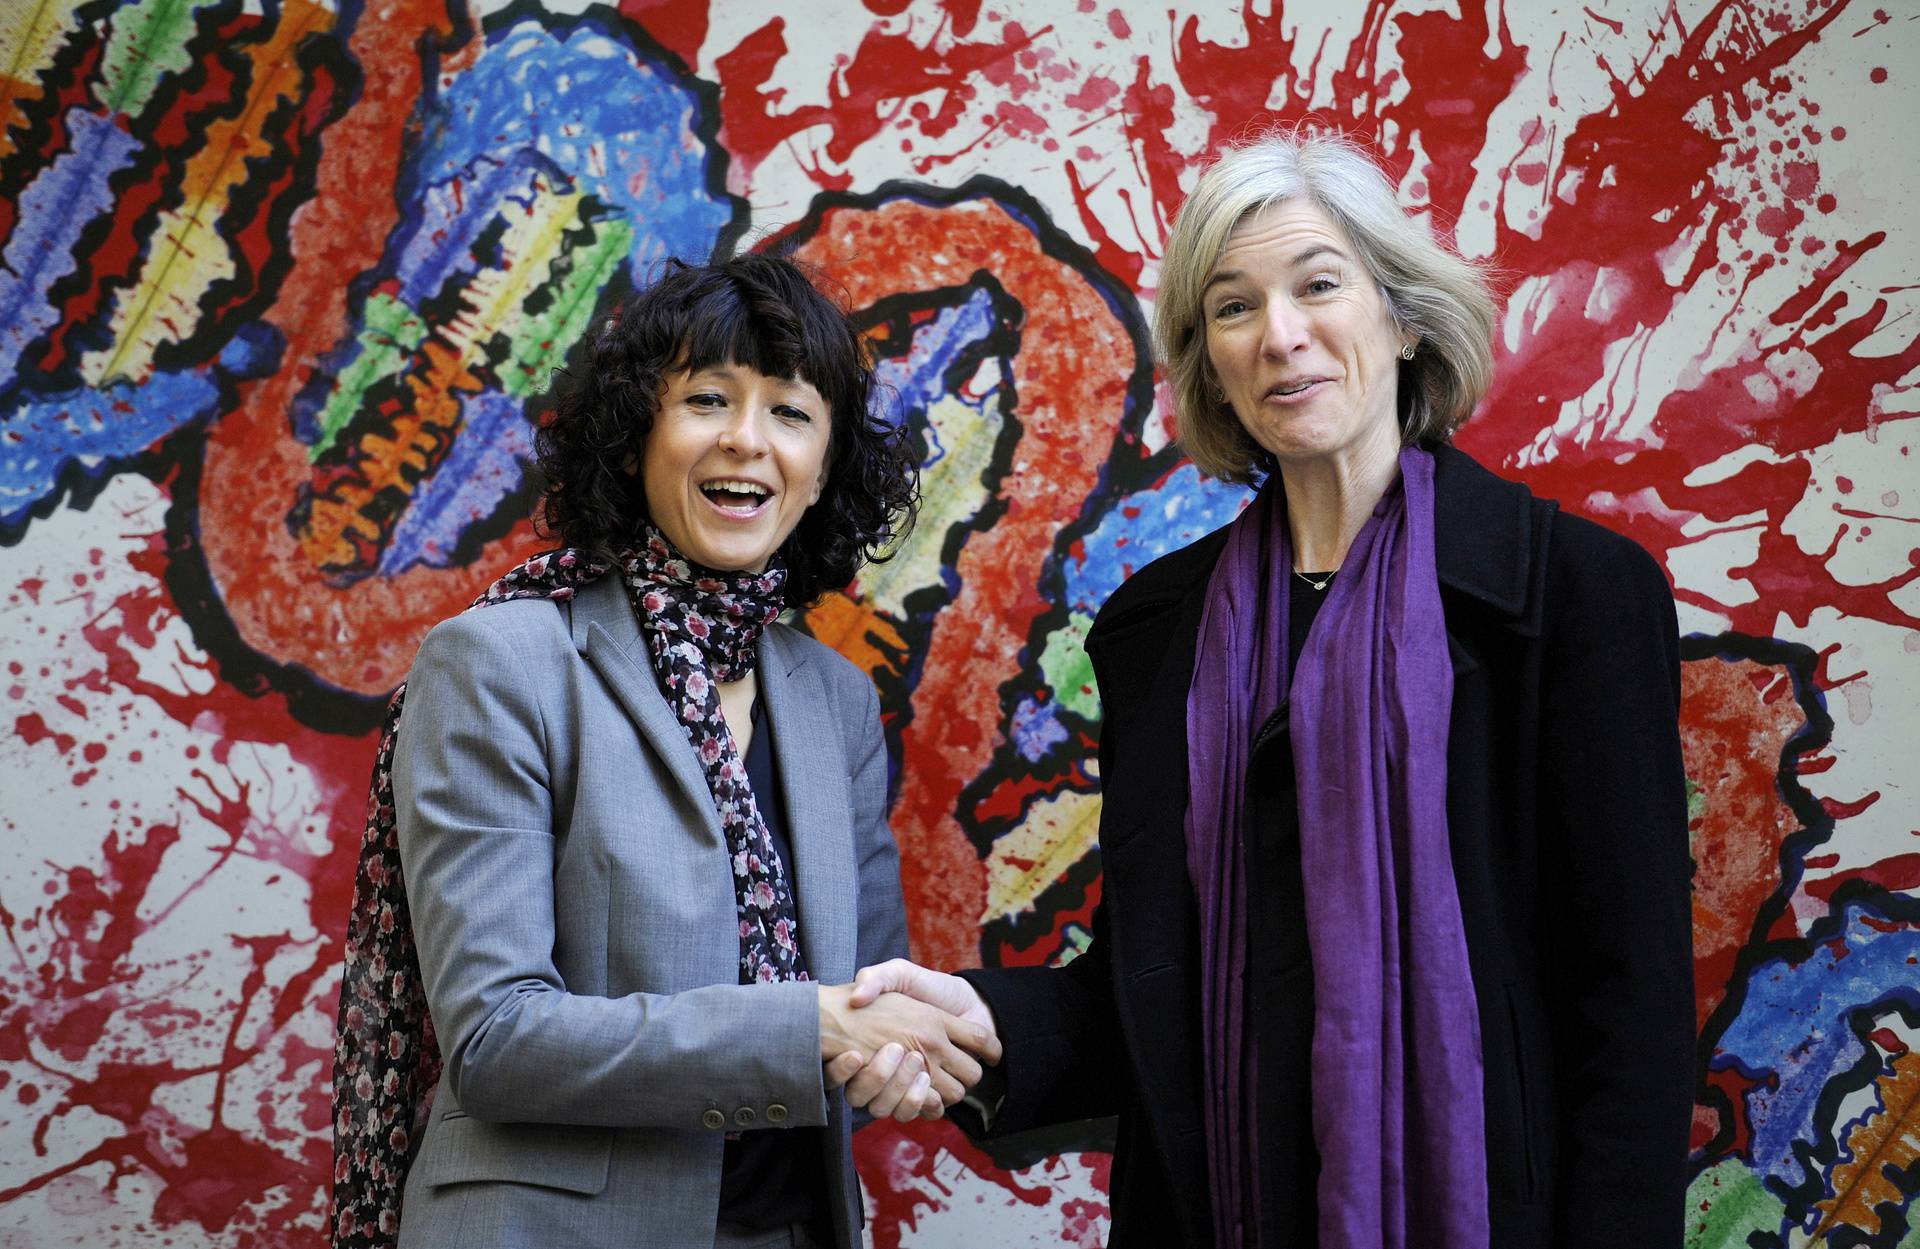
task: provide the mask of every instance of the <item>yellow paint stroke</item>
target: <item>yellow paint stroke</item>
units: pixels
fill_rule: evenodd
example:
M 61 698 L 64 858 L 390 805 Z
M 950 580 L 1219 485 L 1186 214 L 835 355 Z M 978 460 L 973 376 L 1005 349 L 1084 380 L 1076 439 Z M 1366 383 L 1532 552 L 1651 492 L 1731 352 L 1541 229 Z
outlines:
M 1885 1202 L 1898 1209 L 1907 1199 L 1889 1173 L 1906 1171 L 1920 1160 L 1920 1051 L 1909 1051 L 1894 1058 L 1890 1070 L 1877 1081 L 1881 1108 L 1852 1131 L 1847 1143 L 1849 1157 L 1834 1167 L 1830 1196 L 1816 1205 L 1823 1216 L 1810 1242 L 1818 1245 L 1837 1227 L 1853 1227 L 1878 1237 L 1883 1227 L 1879 1209 Z
M 904 547 L 889 562 L 869 565 L 861 574 L 860 592 L 880 609 L 901 618 L 908 614 L 903 601 L 914 592 L 940 583 L 943 577 L 942 550 L 953 527 L 971 521 L 990 496 L 991 490 L 984 478 L 1005 421 L 995 395 L 980 410 L 952 395 L 944 395 L 929 406 L 925 419 L 944 456 L 922 470 L 922 500 L 915 529 Z
M 987 901 L 981 924 L 1034 909 L 1042 893 L 1096 846 L 1101 802 L 1099 795 L 1070 790 L 1032 804 L 1023 823 L 998 837 L 987 859 Z
M 396 487 L 407 495 L 438 461 L 460 427 L 462 394 L 480 392 L 485 385 L 471 367 L 490 341 L 513 323 L 529 293 L 547 280 L 555 260 L 562 254 L 568 230 L 578 225 L 582 194 L 557 195 L 542 189 L 524 211 L 512 217 L 500 245 L 503 262 L 476 275 L 461 293 L 461 309 L 451 322 L 437 327 L 421 353 L 426 365 L 406 379 L 414 402 L 391 418 L 389 434 L 369 432 L 356 439 L 352 455 L 353 472 L 340 475 L 315 495 L 299 545 L 316 567 L 330 569 L 365 569 L 385 540 L 386 515 L 380 496 Z
M 54 56 L 75 25 L 76 0 L 30 0 L 25 4 L 0 4 L 0 96 L 0 160 L 17 150 L 12 132 L 27 120 L 23 102 L 41 98 L 44 92 L 38 76 L 51 67 Z
M 208 127 L 206 142 L 189 161 L 182 177 L 183 203 L 161 215 L 159 231 L 134 286 L 120 297 L 112 322 L 113 344 L 82 359 L 82 376 L 96 388 L 121 377 L 144 381 L 159 347 L 189 337 L 200 318 L 199 303 L 213 284 L 236 273 L 233 255 L 216 230 L 233 190 L 249 177 L 248 158 L 271 156 L 273 149 L 262 130 L 281 102 L 299 98 L 307 83 L 293 53 L 307 36 L 332 29 L 334 13 L 307 0 L 289 0 L 271 39 L 246 50 L 252 66 L 248 96 L 238 117 L 221 118 Z

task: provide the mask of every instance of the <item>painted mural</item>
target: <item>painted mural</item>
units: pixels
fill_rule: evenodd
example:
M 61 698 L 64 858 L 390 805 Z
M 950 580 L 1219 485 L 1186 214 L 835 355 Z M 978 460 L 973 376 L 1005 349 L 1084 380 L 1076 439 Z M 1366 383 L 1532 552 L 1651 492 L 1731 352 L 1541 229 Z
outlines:
M 328 1201 L 333 1008 L 374 728 L 423 631 L 538 543 L 527 524 L 528 410 L 589 317 L 671 258 L 790 244 L 841 282 L 882 357 L 889 409 L 924 448 L 926 511 L 903 555 L 808 612 L 804 624 L 873 673 L 887 713 L 916 956 L 944 966 L 1064 961 L 1081 949 L 1099 892 L 1098 695 L 1080 644 L 1097 606 L 1136 567 L 1232 518 L 1246 494 L 1201 478 L 1179 456 L 1144 328 L 1168 221 L 1209 150 L 1274 120 L 1340 124 L 1382 150 L 1408 204 L 1500 270 L 1506 295 L 1497 386 L 1459 442 L 1483 460 L 1639 540 L 1665 562 L 1681 603 L 1699 998 L 1692 1249 L 1920 1248 L 1920 533 L 1920 231 L 1913 223 L 1920 11 L 1848 0 L 1620 0 L 1583 5 L 1312 0 L 645 0 L 461 5 L 458 0 L 18 0 L 0 6 L 0 680 L 0 1244 L 320 1246 Z M 1107 1160 L 1097 1128 L 992 1156 L 941 1124 L 869 1127 L 856 1139 L 876 1246 L 1098 1245 L 1107 1227 Z

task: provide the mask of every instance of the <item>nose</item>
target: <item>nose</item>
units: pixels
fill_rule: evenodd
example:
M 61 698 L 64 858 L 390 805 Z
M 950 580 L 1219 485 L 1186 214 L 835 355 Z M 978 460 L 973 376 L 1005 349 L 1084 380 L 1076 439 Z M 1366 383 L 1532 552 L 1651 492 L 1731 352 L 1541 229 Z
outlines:
M 1289 299 L 1275 299 L 1268 303 L 1263 327 L 1262 352 L 1268 358 L 1282 358 L 1305 348 L 1309 343 L 1308 319 Z
M 769 446 L 764 425 L 768 415 L 752 404 L 741 404 L 722 428 L 719 437 L 719 446 L 724 450 L 746 459 L 756 458 L 766 453 Z

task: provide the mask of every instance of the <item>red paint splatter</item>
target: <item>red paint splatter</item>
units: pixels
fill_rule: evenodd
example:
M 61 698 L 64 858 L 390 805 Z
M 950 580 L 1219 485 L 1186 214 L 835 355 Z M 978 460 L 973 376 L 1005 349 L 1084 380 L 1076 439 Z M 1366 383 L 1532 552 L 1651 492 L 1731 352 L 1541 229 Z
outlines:
M 1869 866 L 1843 871 L 1819 880 L 1806 882 L 1803 887 L 1806 894 L 1828 902 L 1843 883 L 1853 880 L 1866 880 L 1896 892 L 1920 889 L 1920 853 L 1909 853 L 1891 856 Z
M 877 1249 L 889 1249 L 900 1244 L 903 1234 L 916 1229 L 923 1209 L 939 1200 L 934 1194 L 952 1194 L 936 1170 L 944 1153 L 1006 1194 L 1011 1201 L 1039 1208 L 1051 1203 L 1053 1190 L 1043 1185 L 1025 1185 L 993 1164 L 991 1159 L 947 1121 L 921 1122 L 904 1126 L 885 1119 L 864 1127 L 854 1138 L 855 1161 L 864 1175 L 883 1177 L 883 1183 L 867 1186 L 874 1206 L 867 1230 Z M 1110 1178 L 1110 1161 L 1095 1167 L 1095 1181 L 1104 1189 Z M 1070 1225 L 1076 1216 L 1062 1211 Z
M 764 90 L 775 67 L 787 53 L 784 18 L 774 18 L 717 59 L 715 67 L 722 85 L 720 138 L 734 159 L 749 171 L 788 138 L 819 125 L 831 127 L 823 149 L 831 160 L 844 164 L 858 147 L 879 133 L 897 110 L 897 102 L 934 91 L 955 91 L 971 77 L 1002 68 L 1050 27 L 1029 35 L 1016 23 L 1008 23 L 998 42 L 959 42 L 943 50 L 914 43 L 909 35 L 868 31 L 845 72 L 829 80 L 829 104 L 804 106 L 785 113 L 778 112 L 782 92 Z
M 697 66 L 699 51 L 705 42 L 710 24 L 710 0 L 620 0 L 620 12 L 640 25 L 663 47 L 675 55 L 687 66 Z

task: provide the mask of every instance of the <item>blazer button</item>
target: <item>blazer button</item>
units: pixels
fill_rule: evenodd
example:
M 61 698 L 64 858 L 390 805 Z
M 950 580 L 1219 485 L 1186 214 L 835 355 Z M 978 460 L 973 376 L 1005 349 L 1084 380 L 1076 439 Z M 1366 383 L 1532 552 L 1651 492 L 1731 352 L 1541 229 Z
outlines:
M 716 1130 L 723 1128 L 726 1123 L 725 1115 L 718 1108 L 709 1108 L 702 1114 L 702 1123 L 706 1128 Z
M 741 1106 L 734 1113 L 734 1123 L 743 1129 L 749 1127 L 755 1122 L 757 1115 L 754 1109 L 749 1106 Z
M 777 1125 L 784 1124 L 788 1119 L 790 1110 L 782 1104 L 776 1102 L 769 1105 L 767 1109 L 766 1116 L 769 1123 Z

